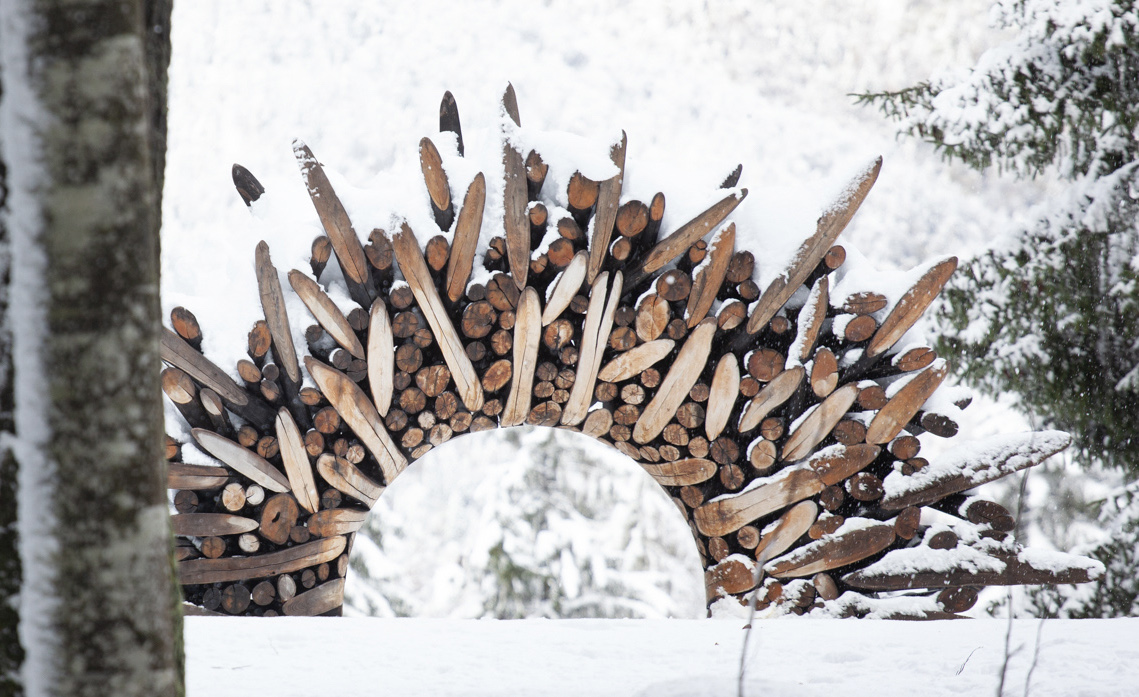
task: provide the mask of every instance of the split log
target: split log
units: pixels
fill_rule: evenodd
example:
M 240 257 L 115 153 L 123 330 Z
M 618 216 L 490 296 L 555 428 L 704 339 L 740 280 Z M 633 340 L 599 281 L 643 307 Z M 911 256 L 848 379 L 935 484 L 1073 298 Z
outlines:
M 429 196 L 434 217 L 437 224 L 442 231 L 447 232 L 454 221 L 454 207 L 447 175 L 442 165 L 442 159 L 437 148 L 429 138 L 425 137 L 420 140 L 420 156 L 421 170 Z
M 804 535 L 816 521 L 818 514 L 818 506 L 812 501 L 807 500 L 797 503 L 781 516 L 777 522 L 763 533 L 755 548 L 754 555 L 763 563 L 781 554 Z
M 481 227 L 486 193 L 484 175 L 480 172 L 475 176 L 466 193 L 455 227 L 445 284 L 447 296 L 451 302 L 457 302 L 463 295 L 471 275 L 473 262 Z
M 229 471 L 222 467 L 203 465 L 191 465 L 180 463 L 168 463 L 167 468 L 167 487 L 171 489 L 184 490 L 210 490 L 223 487 L 228 481 L 231 475 Z
M 296 596 L 283 604 L 282 611 L 286 616 L 316 616 L 324 614 L 341 607 L 343 603 L 344 579 L 341 578 L 324 583 L 306 592 Z
M 234 557 L 215 559 L 198 559 L 183 561 L 178 564 L 179 583 L 186 585 L 233 582 L 295 572 L 308 567 L 333 560 L 343 552 L 346 546 L 346 537 L 334 537 L 299 545 L 263 555 L 251 557 Z
M 283 464 L 290 484 L 290 488 L 303 508 L 311 514 L 319 509 L 319 496 L 303 440 L 298 427 L 287 409 L 282 408 L 278 413 L 275 426 Z
M 534 377 L 538 361 L 538 354 L 541 329 L 541 304 L 536 290 L 528 286 L 523 292 L 520 299 L 514 328 L 513 353 L 514 378 L 501 421 L 503 427 L 521 425 L 530 411 Z
M 344 494 L 352 497 L 366 504 L 369 508 L 373 506 L 385 488 L 365 475 L 354 465 L 343 458 L 330 453 L 324 453 L 317 459 L 316 466 L 317 471 L 327 483 Z
M 245 533 L 257 529 L 258 525 L 257 521 L 246 517 L 229 514 L 215 513 L 179 513 L 171 516 L 171 524 L 174 535 L 198 537 L 217 536 Z
M 763 293 L 750 315 L 747 327 L 748 334 L 755 334 L 770 321 L 814 270 L 857 211 L 876 180 L 881 167 L 881 157 L 872 166 L 855 178 L 837 201 L 833 203 L 818 220 L 815 233 L 800 246 L 786 269 L 776 277 Z
M 287 477 L 266 460 L 236 443 L 213 432 L 202 429 L 193 429 L 191 433 L 197 443 L 210 454 L 217 458 L 233 469 L 244 475 L 258 484 L 274 492 L 287 492 L 291 489 Z
M 593 229 L 590 244 L 590 255 L 586 283 L 592 283 L 600 271 L 608 249 L 616 218 L 624 175 L 627 138 L 623 130 L 621 141 L 612 145 L 610 152 L 610 159 L 618 170 L 616 175 L 600 183 L 593 221 Z
M 740 372 L 738 360 L 734 354 L 728 353 L 722 356 L 716 367 L 710 389 L 708 404 L 706 411 L 705 432 L 708 439 L 713 441 L 718 438 L 727 424 L 739 396 Z
M 526 211 L 528 200 L 526 168 L 521 154 L 511 143 L 508 138 L 503 138 L 503 161 L 505 176 L 504 192 L 503 196 L 505 236 L 510 273 L 519 290 L 526 286 L 530 258 L 529 229 Z M 516 98 L 512 85 L 508 85 L 502 100 L 503 108 L 515 126 L 520 126 Z M 473 410 L 477 408 L 468 406 Z
M 878 412 L 867 428 L 866 439 L 868 443 L 882 444 L 888 442 L 898 435 L 914 416 L 925 402 L 942 383 L 948 372 L 948 364 L 943 360 L 931 366 L 905 384 Z
M 805 371 L 802 367 L 795 367 L 781 373 L 765 386 L 743 409 L 738 426 L 739 433 L 746 433 L 754 429 L 770 414 L 794 395 L 803 379 Z
M 612 413 L 606 409 L 596 409 L 588 413 L 581 432 L 585 435 L 598 438 L 607 433 L 608 433 L 613 424 L 613 420 Z
M 660 361 L 671 353 L 675 345 L 674 341 L 670 339 L 659 339 L 644 343 L 620 354 L 602 368 L 597 375 L 600 380 L 611 383 L 621 382 L 637 375 Z
M 655 395 L 638 420 L 633 431 L 633 437 L 636 442 L 644 444 L 653 440 L 658 436 L 681 405 L 689 392 L 698 381 L 699 375 L 707 361 L 716 329 L 715 319 L 706 319 L 699 324 L 682 347 Z
M 608 272 L 602 272 L 594 280 L 582 335 L 582 346 L 575 381 L 561 416 L 561 423 L 568 426 L 577 425 L 585 419 L 599 371 L 604 349 L 605 340 L 612 328 L 614 315 L 622 293 L 623 277 L 621 272 L 615 272 L 610 288 Z
M 366 520 L 367 512 L 350 509 L 332 509 L 319 512 L 310 517 L 306 525 L 313 537 L 332 537 L 338 535 L 346 535 L 355 532 L 361 528 Z
M 583 250 L 574 255 L 569 264 L 555 282 L 542 316 L 542 325 L 546 326 L 558 319 L 577 294 L 586 278 L 588 268 L 589 256 L 587 252 Z
M 451 92 L 446 91 L 440 105 L 439 120 L 439 129 L 441 133 L 451 132 L 455 135 L 457 143 L 457 150 L 459 155 L 463 156 L 465 152 L 457 104 Z
M 482 407 L 483 396 L 478 376 L 444 307 L 426 265 L 414 234 L 405 222 L 398 233 L 394 236 L 393 243 L 397 260 L 433 333 L 438 339 L 440 349 L 455 379 L 456 385 L 466 407 L 475 412 Z
M 364 348 L 344 315 L 315 281 L 296 270 L 292 270 L 287 274 L 291 286 L 318 322 L 336 342 L 353 356 L 360 359 L 365 358 Z
M 802 420 L 783 446 L 782 459 L 786 461 L 795 461 L 807 456 L 814 447 L 828 435 L 854 402 L 859 391 L 857 385 L 849 384 L 838 389 L 829 396 Z
M 831 536 L 827 536 L 768 563 L 764 568 L 771 575 L 777 578 L 792 578 L 809 576 L 848 565 L 879 553 L 891 545 L 895 541 L 894 525 L 890 523 L 871 523 L 864 526 Z
M 825 487 L 813 470 L 806 468 L 789 468 L 765 480 L 754 482 L 743 493 L 721 496 L 697 508 L 693 513 L 693 518 L 699 531 L 707 536 L 720 536 L 728 534 L 766 515 L 819 493 Z
M 375 407 L 356 383 L 338 371 L 317 361 L 311 357 L 305 357 L 306 368 L 330 403 L 373 455 L 383 472 L 386 483 L 390 484 L 407 465 L 407 460 L 390 438 Z
M 871 340 L 866 349 L 866 355 L 870 357 L 878 356 L 893 346 L 922 315 L 957 268 L 958 261 L 956 257 L 950 257 L 933 266 L 907 291 L 890 312 Z

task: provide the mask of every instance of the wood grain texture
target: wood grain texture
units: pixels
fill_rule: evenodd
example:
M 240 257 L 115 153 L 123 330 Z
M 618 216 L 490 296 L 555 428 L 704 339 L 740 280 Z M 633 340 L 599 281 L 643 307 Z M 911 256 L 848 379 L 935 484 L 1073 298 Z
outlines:
M 714 237 L 706 259 L 695 271 L 686 309 L 686 319 L 689 328 L 693 328 L 706 317 L 718 295 L 725 279 L 730 261 L 735 251 L 736 228 L 733 222 Z
M 774 527 L 762 535 L 754 551 L 755 557 L 765 563 L 767 559 L 772 559 L 781 554 L 805 534 L 815 522 L 818 516 L 819 508 L 814 501 L 809 500 L 799 502 L 787 510 L 779 519 Z
M 772 412 L 787 401 L 795 393 L 803 379 L 805 371 L 800 365 L 789 370 L 783 371 L 772 380 L 752 398 L 742 411 L 738 427 L 739 433 L 746 433 L 755 429 Z
M 547 326 L 559 318 L 578 293 L 586 279 L 589 257 L 588 252 L 581 250 L 575 254 L 566 268 L 556 280 L 542 315 L 542 325 Z
M 740 369 L 738 360 L 734 354 L 728 353 L 721 357 L 714 372 L 706 409 L 705 433 L 710 442 L 720 436 L 727 424 L 739 397 L 740 377 Z
M 276 269 L 271 262 L 268 245 L 262 240 L 256 247 L 256 268 L 259 292 L 266 322 L 270 331 L 275 357 L 290 381 L 297 385 L 300 381 L 301 376 L 285 306 L 284 298 Z
M 713 460 L 700 458 L 688 458 L 669 462 L 651 463 L 641 462 L 637 463 L 661 486 L 688 486 L 698 484 L 708 480 L 715 476 L 718 466 Z
M 290 285 L 317 321 L 337 343 L 355 357 L 361 359 L 365 358 L 364 348 L 343 313 L 320 287 L 318 283 L 294 268 L 288 274 Z
M 364 503 L 370 508 L 374 505 L 384 490 L 383 486 L 369 478 L 354 465 L 345 459 L 330 453 L 324 453 L 317 459 L 316 468 L 321 477 L 330 485 L 344 494 Z
M 823 538 L 768 563 L 764 569 L 771 575 L 778 578 L 789 578 L 804 577 L 844 566 L 879 553 L 891 545 L 896 540 L 893 522 L 873 524 Z
M 287 477 L 266 460 L 235 442 L 206 429 L 192 429 L 191 433 L 196 442 L 208 453 L 220 460 L 228 466 L 269 490 L 276 492 L 290 492 L 290 485 Z
M 518 289 L 522 289 L 526 286 L 530 259 L 530 237 L 527 210 L 528 203 L 527 184 L 527 174 L 522 154 L 510 141 L 508 137 L 503 138 L 504 188 L 504 221 L 507 255 L 510 272 Z M 502 100 L 502 108 L 515 126 L 520 126 L 516 96 L 512 86 L 508 86 Z
M 592 283 L 600 271 L 606 256 L 613 231 L 619 204 L 624 174 L 627 138 L 623 130 L 620 142 L 613 145 L 610 150 L 610 159 L 618 169 L 617 175 L 600 182 L 598 196 L 592 221 L 592 232 L 589 248 L 589 261 L 586 282 Z
M 232 474 L 226 468 L 222 467 L 203 465 L 192 465 L 180 463 L 167 463 L 167 487 L 171 489 L 197 491 L 216 489 L 225 486 Z
M 456 302 L 463 296 L 472 272 L 474 258 L 480 233 L 486 195 L 485 177 L 480 171 L 474 178 L 468 188 L 456 222 L 446 274 L 445 292 L 451 302 Z
M 356 532 L 362 527 L 367 517 L 367 512 L 346 508 L 319 510 L 307 520 L 306 526 L 314 537 L 332 537 L 338 535 L 345 535 Z
M 302 435 L 295 421 L 287 409 L 281 407 L 275 421 L 275 427 L 282 460 L 292 491 L 301 507 L 311 514 L 320 509 L 319 493 L 316 487 L 311 464 L 306 451 Z
M 818 476 L 808 468 L 789 468 L 738 494 L 722 496 L 697 508 L 693 513 L 693 519 L 700 533 L 710 536 L 722 536 L 735 531 L 766 515 L 815 495 L 825 488 Z
M 612 383 L 621 382 L 637 375 L 656 364 L 670 354 L 675 346 L 676 342 L 670 339 L 659 339 L 644 343 L 617 356 L 600 370 L 598 376 L 600 380 Z
M 513 359 L 514 375 L 509 396 L 500 421 L 502 428 L 523 424 L 530 411 L 535 371 L 537 367 L 541 334 L 541 304 L 537 291 L 531 287 L 526 287 L 521 294 L 516 315 L 513 338 Z
M 573 387 L 563 408 L 561 423 L 571 427 L 582 422 L 587 416 L 607 339 L 612 328 L 614 317 L 621 295 L 623 284 L 622 272 L 615 272 L 611 288 L 608 272 L 601 272 L 593 283 L 582 336 L 582 346 Z
M 691 245 L 705 236 L 725 219 L 747 195 L 747 189 L 740 189 L 738 193 L 731 193 L 658 242 L 639 263 L 631 267 L 628 273 L 630 287 L 634 286 L 646 276 L 654 274 L 688 250 Z
M 791 434 L 783 447 L 781 459 L 788 461 L 795 461 L 806 457 L 815 446 L 826 437 L 853 404 L 859 392 L 858 385 L 848 384 L 836 390 L 814 409 Z
M 948 373 L 948 365 L 945 360 L 936 362 L 913 378 L 895 394 L 878 412 L 868 426 L 866 436 L 866 442 L 874 444 L 884 444 L 896 437 L 943 381 Z
M 701 322 L 685 341 L 653 398 L 641 414 L 633 430 L 633 439 L 638 443 L 648 443 L 656 438 L 674 415 L 698 380 L 700 373 L 707 362 L 717 327 L 714 318 L 708 318 Z
M 322 584 L 310 590 L 295 596 L 283 604 L 282 611 L 286 616 L 318 616 L 342 606 L 345 579 L 339 578 Z
M 381 416 L 386 416 L 390 407 L 393 396 L 394 358 L 394 341 L 391 324 L 386 306 L 382 299 L 378 298 L 373 302 L 369 315 L 369 325 L 367 349 L 367 370 L 369 386 L 376 409 Z
M 178 564 L 179 581 L 184 585 L 233 582 L 294 572 L 312 566 L 331 561 L 343 553 L 346 546 L 346 538 L 339 536 L 302 544 L 275 552 L 251 557 L 233 557 L 214 559 L 198 559 L 183 561 Z
M 957 257 L 950 257 L 931 267 L 903 296 L 889 313 L 872 337 L 866 349 L 866 355 L 872 357 L 882 354 L 895 344 L 913 325 L 922 315 L 939 293 L 957 268 L 958 262 Z
M 177 535 L 201 537 L 240 534 L 258 529 L 258 522 L 253 519 L 236 515 L 216 513 L 179 513 L 171 516 L 171 523 L 173 534 Z

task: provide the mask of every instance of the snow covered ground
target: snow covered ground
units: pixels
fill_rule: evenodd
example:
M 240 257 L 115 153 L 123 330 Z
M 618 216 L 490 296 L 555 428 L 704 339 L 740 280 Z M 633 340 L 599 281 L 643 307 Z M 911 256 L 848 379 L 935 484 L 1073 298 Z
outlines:
M 703 697 L 736 695 L 744 623 L 733 620 L 542 620 L 496 621 L 352 618 L 291 618 L 261 621 L 197 617 L 187 619 L 188 697 L 304 696 L 329 694 L 423 696 L 467 695 Z M 752 697 L 859 697 L 994 696 L 1005 659 L 1007 620 L 919 622 L 788 620 L 757 623 L 749 641 L 746 694 Z M 1118 620 L 1014 621 L 1004 695 L 1022 697 L 1122 697 L 1135 695 L 1139 677 L 1139 619 Z

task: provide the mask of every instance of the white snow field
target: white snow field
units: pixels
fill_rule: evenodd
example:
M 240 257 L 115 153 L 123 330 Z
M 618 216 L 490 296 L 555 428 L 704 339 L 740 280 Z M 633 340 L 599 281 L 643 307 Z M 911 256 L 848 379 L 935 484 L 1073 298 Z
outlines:
M 527 620 L 505 621 L 351 618 L 291 618 L 257 621 L 235 618 L 191 617 L 186 622 L 189 697 L 354 695 L 416 696 L 725 697 L 735 696 L 744 623 L 736 620 Z M 920 697 L 995 695 L 1005 657 L 1006 620 L 984 619 L 928 622 L 792 620 L 758 622 L 750 638 L 745 687 L 748 697 Z M 1091 620 L 1014 621 L 1004 695 L 1013 697 L 1133 697 L 1139 690 L 1139 619 Z

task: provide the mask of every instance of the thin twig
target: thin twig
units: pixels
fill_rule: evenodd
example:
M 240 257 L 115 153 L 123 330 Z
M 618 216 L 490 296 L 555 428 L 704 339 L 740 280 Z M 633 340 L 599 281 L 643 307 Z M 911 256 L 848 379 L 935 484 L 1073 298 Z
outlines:
M 1004 655 L 996 697 L 1003 697 L 1006 678 L 1010 660 L 1020 649 L 1010 650 L 1014 619 L 1013 596 L 1013 591 L 1010 585 L 1007 596 L 1008 602 L 1008 623 L 1004 647 Z M 1019 542 L 1019 528 L 1024 506 L 1024 497 L 1027 483 L 1028 471 L 1026 470 L 1021 478 L 1018 495 L 1016 521 L 1013 533 L 1014 542 Z
M 757 565 L 753 576 L 754 588 L 749 601 L 749 613 L 741 653 L 737 693 L 737 697 L 744 697 L 744 686 L 748 644 L 754 624 L 759 587 L 764 575 L 763 567 L 768 559 L 766 549 L 757 560 Z
M 1042 635 L 1042 631 L 1047 618 L 1041 618 L 1038 628 L 1032 662 L 1030 666 L 1026 677 L 1023 697 L 1029 697 L 1029 692 L 1032 675 L 1038 663 L 1040 652 Z

